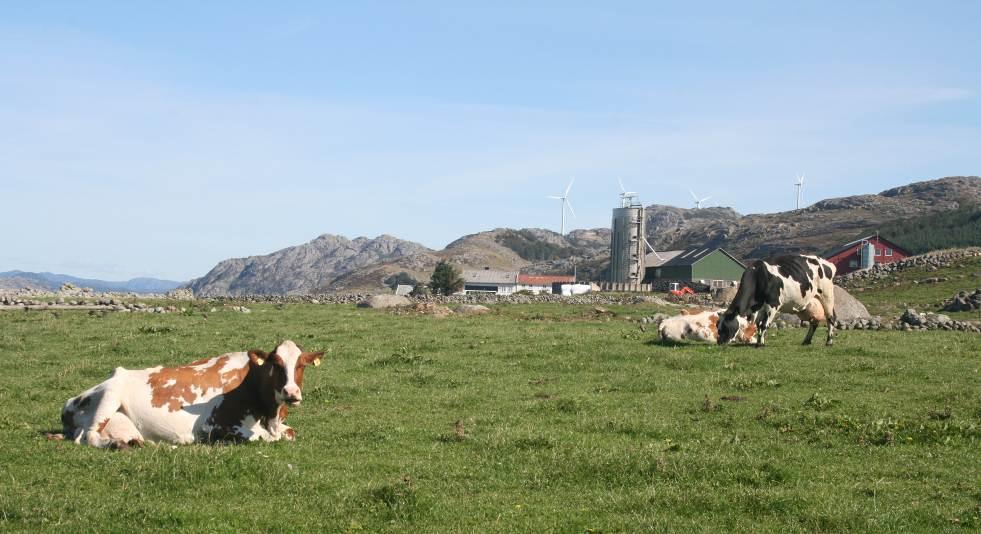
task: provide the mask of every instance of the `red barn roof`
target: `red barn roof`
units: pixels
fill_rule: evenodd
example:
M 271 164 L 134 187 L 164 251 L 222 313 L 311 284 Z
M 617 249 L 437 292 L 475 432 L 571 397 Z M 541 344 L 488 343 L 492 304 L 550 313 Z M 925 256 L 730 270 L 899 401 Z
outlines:
M 845 244 L 824 256 L 825 258 L 829 258 L 860 244 L 865 241 L 869 241 L 882 244 L 890 247 L 904 256 L 910 256 L 911 254 L 905 249 L 884 237 L 872 234 L 874 235 L 866 236 Z
M 825 255 L 826 259 L 836 266 L 838 276 L 861 269 L 862 262 L 862 253 L 861 248 L 863 243 L 871 242 L 875 250 L 873 264 L 891 263 L 908 257 L 910 253 L 901 247 L 881 236 L 870 235 L 846 244 Z

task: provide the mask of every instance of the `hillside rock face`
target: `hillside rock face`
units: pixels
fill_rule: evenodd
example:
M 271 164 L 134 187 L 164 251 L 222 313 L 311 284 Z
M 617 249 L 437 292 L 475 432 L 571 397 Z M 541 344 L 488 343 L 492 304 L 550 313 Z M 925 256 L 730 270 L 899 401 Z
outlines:
M 697 210 L 654 205 L 647 208 L 647 236 L 652 245 L 661 250 L 679 249 L 694 245 L 719 246 L 743 259 L 760 258 L 780 254 L 804 253 L 821 254 L 862 234 L 874 232 L 877 225 L 890 221 L 953 209 L 963 205 L 981 205 L 981 177 L 949 177 L 929 181 L 919 182 L 887 190 L 875 195 L 863 195 L 823 200 L 801 210 L 769 214 L 739 215 L 730 209 L 708 208 Z
M 446 261 L 461 269 L 481 269 L 485 268 L 508 271 L 520 270 L 525 273 L 572 274 L 579 266 L 587 270 L 583 277 L 588 279 L 593 277 L 589 266 L 607 259 L 611 233 L 609 229 L 595 229 L 575 230 L 564 236 L 552 231 L 534 228 L 517 230 L 505 228 L 499 228 L 462 237 L 452 242 L 443 250 L 412 255 L 354 270 L 336 278 L 326 285 L 318 287 L 317 291 L 350 291 L 369 288 L 374 289 L 381 288 L 383 279 L 392 274 L 406 272 L 422 282 L 428 280 L 437 262 Z M 549 259 L 536 258 L 528 252 L 535 252 L 519 245 L 528 245 L 544 253 Z
M 329 283 L 343 274 L 371 265 L 390 261 L 397 258 L 427 253 L 429 249 L 420 244 L 383 235 L 373 239 L 362 237 L 352 240 L 337 235 L 325 234 L 305 244 L 287 248 L 268 255 L 229 259 L 221 262 L 203 277 L 193 280 L 188 286 L 196 296 L 263 294 L 297 294 L 308 293 Z

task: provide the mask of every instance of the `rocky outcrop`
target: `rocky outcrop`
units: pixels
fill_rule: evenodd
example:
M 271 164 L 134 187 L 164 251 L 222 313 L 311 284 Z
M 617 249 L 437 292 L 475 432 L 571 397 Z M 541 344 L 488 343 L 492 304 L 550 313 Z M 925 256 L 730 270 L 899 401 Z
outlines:
M 800 210 L 766 214 L 740 215 L 726 208 L 709 208 L 694 210 L 654 205 L 647 207 L 647 238 L 659 250 L 679 249 L 694 245 L 720 246 L 740 258 L 757 258 L 786 253 L 823 253 L 864 233 L 870 233 L 883 223 L 956 208 L 963 205 L 981 205 L 981 178 L 975 177 L 950 177 L 914 183 L 873 194 L 823 200 Z
M 310 293 L 316 288 L 325 286 L 343 274 L 376 264 L 431 251 L 422 245 L 385 235 L 372 239 L 362 237 L 350 240 L 342 236 L 324 234 L 306 244 L 287 248 L 268 255 L 229 259 L 221 262 L 206 275 L 191 282 L 189 286 L 196 296 L 261 294 L 279 294 Z
M 918 313 L 914 308 L 907 308 L 899 319 L 899 327 L 903 330 L 949 330 L 968 331 L 977 333 L 981 332 L 981 328 L 967 321 L 957 321 L 944 314 L 940 314 L 928 312 L 924 313 Z
M 945 311 L 955 312 L 974 311 L 981 310 L 981 288 L 978 288 L 972 293 L 968 291 L 960 291 L 950 299 L 943 302 L 942 309 Z

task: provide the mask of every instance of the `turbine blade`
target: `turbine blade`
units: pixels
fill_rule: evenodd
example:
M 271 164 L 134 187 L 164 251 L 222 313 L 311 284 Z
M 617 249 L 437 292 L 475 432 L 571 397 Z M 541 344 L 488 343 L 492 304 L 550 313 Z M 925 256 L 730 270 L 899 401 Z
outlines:
M 570 201 L 566 200 L 565 203 L 573 217 L 576 218 L 577 218 Z
M 566 197 L 568 197 L 569 193 L 574 182 L 574 179 L 572 179 L 568 185 L 564 195 Z
M 627 194 L 627 192 L 621 179 L 619 178 L 617 178 L 621 191 L 625 194 Z
M 561 200 L 565 197 L 555 196 L 546 196 L 545 198 L 553 199 L 557 199 Z
M 690 190 L 689 190 L 694 200 L 698 201 L 698 197 L 697 196 L 691 188 Z
M 710 197 L 706 197 L 700 200 L 699 202 L 703 202 L 708 200 L 712 197 L 708 196 Z

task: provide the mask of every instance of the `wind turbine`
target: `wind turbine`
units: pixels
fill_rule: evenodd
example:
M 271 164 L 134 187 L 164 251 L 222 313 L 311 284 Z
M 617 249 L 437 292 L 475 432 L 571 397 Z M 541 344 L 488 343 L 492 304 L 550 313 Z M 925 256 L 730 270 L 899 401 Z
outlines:
M 797 177 L 798 181 L 793 185 L 797 188 L 796 205 L 796 209 L 799 210 L 801 205 L 803 187 L 805 175 L 802 173 Z
M 570 201 L 568 199 L 570 190 L 575 179 L 571 180 L 562 196 L 547 196 L 546 198 L 562 200 L 561 215 L 561 221 L 560 234 L 564 236 L 565 234 L 564 228 L 565 222 L 565 212 L 567 207 L 573 217 L 576 217 Z
M 639 194 L 637 192 L 633 192 L 627 191 L 621 179 L 618 177 L 618 182 L 621 190 L 620 197 L 621 204 L 621 208 L 627 207 L 631 207 L 633 199 Z
M 701 204 L 712 197 L 708 196 L 700 199 L 698 197 L 693 190 L 689 189 L 692 196 L 695 201 L 695 209 L 699 209 L 702 207 Z

